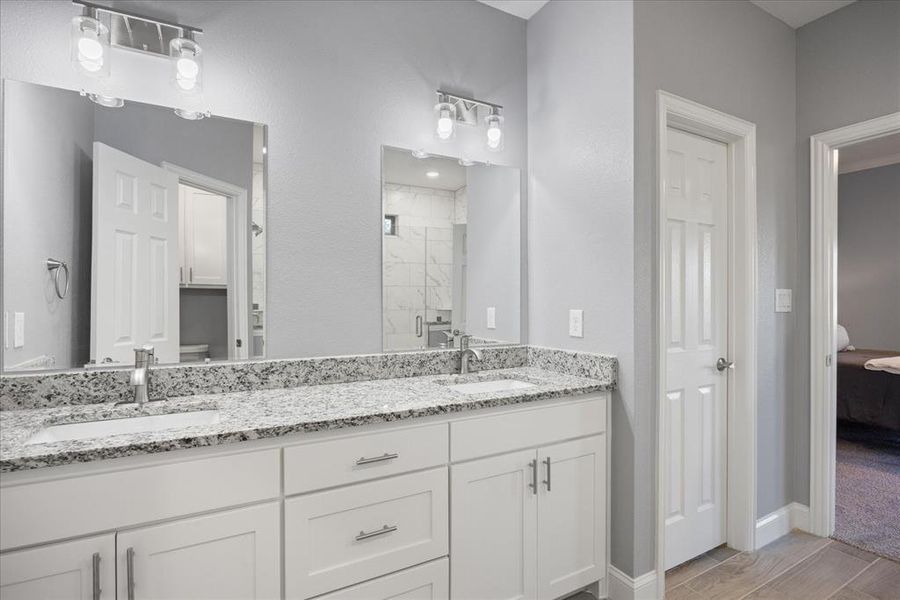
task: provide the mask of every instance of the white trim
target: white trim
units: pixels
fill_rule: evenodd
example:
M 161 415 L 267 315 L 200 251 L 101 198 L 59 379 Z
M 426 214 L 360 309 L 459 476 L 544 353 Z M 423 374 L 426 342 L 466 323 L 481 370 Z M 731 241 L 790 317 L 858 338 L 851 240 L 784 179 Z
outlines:
M 608 571 L 608 599 L 613 600 L 652 600 L 657 598 L 657 571 L 651 571 L 636 578 L 632 578 L 611 564 Z
M 824 538 L 834 533 L 835 496 L 836 408 L 836 366 L 833 362 L 834 336 L 837 320 L 837 208 L 838 150 L 842 147 L 900 132 L 900 112 L 811 136 L 810 141 L 810 474 L 809 531 Z
M 665 479 L 663 466 L 664 431 L 660 424 L 665 422 L 663 397 L 665 392 L 666 348 L 663 335 L 666 319 L 663 300 L 665 296 L 665 248 L 658 238 L 665 230 L 664 198 L 666 175 L 667 128 L 671 126 L 723 142 L 728 146 L 729 164 L 729 279 L 728 356 L 737 366 L 730 374 L 728 398 L 727 467 L 727 544 L 738 550 L 751 550 L 755 547 L 756 517 L 756 359 L 757 292 L 756 125 L 661 90 L 657 93 L 657 264 L 656 296 L 657 300 L 656 357 L 657 450 L 656 455 L 657 485 L 656 570 L 665 572 L 665 504 L 664 499 Z
M 787 534 L 794 529 L 808 530 L 809 510 L 807 506 L 795 502 L 778 509 L 756 521 L 756 550 Z
M 895 154 L 885 155 L 865 160 L 856 161 L 852 163 L 846 163 L 839 166 L 839 174 L 846 174 L 890 165 L 900 163 L 900 152 Z
M 229 211 L 233 216 L 229 238 L 232 242 L 230 250 L 228 296 L 228 313 L 230 326 L 228 330 L 228 360 L 248 359 L 252 342 L 250 327 L 250 302 L 251 292 L 249 284 L 250 261 L 249 263 L 250 230 L 248 193 L 246 189 L 179 166 L 168 162 L 162 162 L 161 167 L 178 175 L 179 181 L 223 195 L 231 199 L 233 212 Z M 236 341 L 239 337 L 242 341 L 242 347 L 236 347 Z M 243 243 L 236 243 L 242 239 Z

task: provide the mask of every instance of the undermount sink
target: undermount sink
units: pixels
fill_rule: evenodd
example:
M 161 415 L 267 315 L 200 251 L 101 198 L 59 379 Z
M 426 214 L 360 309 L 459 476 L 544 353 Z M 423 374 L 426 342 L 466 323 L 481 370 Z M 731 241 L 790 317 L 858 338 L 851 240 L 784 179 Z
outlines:
M 26 442 L 29 445 L 79 440 L 131 433 L 145 433 L 187 427 L 218 424 L 220 416 L 218 410 L 198 410 L 194 411 L 120 418 L 53 425 L 41 429 Z
M 465 394 L 473 394 L 491 392 L 501 392 L 534 387 L 535 384 L 515 379 L 498 379 L 494 380 L 490 380 L 448 385 L 448 388 L 454 391 Z

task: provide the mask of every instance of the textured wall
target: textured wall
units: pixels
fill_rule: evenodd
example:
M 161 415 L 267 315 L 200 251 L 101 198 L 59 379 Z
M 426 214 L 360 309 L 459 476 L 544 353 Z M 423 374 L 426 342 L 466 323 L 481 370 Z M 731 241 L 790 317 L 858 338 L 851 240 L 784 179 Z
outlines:
M 157 0 L 128 3 L 133 10 L 202 27 L 205 53 L 204 99 L 213 113 L 268 124 L 269 189 L 268 356 L 277 357 L 368 352 L 381 350 L 381 232 L 380 154 L 382 144 L 488 160 L 478 130 L 463 130 L 450 145 L 440 145 L 431 137 L 434 90 L 441 87 L 504 105 L 506 149 L 489 160 L 522 168 L 525 164 L 525 22 L 476 2 L 324 2 L 172 2 Z M 69 63 L 68 22 L 78 12 L 69 1 L 31 2 L 13 0 L 0 3 L 0 76 L 75 89 L 87 86 Z M 108 91 L 136 100 L 169 106 L 182 101 L 169 84 L 168 62 L 128 52 L 116 52 Z
M 795 34 L 791 28 L 748 2 L 715 1 L 705 2 L 657 2 L 635 1 L 636 139 L 636 200 L 635 279 L 637 364 L 653 365 L 655 303 L 651 302 L 656 279 L 653 261 L 655 254 L 655 164 L 656 90 L 662 89 L 757 124 L 758 310 L 758 445 L 757 449 L 758 477 L 757 511 L 760 516 L 791 502 L 790 463 L 793 451 L 788 417 L 793 388 L 792 369 L 795 345 L 792 335 L 796 313 L 774 314 L 774 288 L 796 285 L 796 184 L 794 163 L 795 151 Z M 647 378 L 646 393 L 641 393 L 641 431 L 647 434 L 637 442 L 638 448 L 650 448 L 655 444 L 653 424 L 655 420 L 651 390 L 654 368 L 640 370 Z
M 900 354 L 900 163 L 846 174 L 839 177 L 838 205 L 838 321 L 847 328 L 850 335 L 850 343 L 858 348 L 895 350 Z
M 529 199 L 528 212 L 529 342 L 534 344 L 577 350 L 612 353 L 619 357 L 619 390 L 615 393 L 612 411 L 612 563 L 625 572 L 639 575 L 652 568 L 652 463 L 636 462 L 634 422 L 635 384 L 633 321 L 633 117 L 632 2 L 552 2 L 547 4 L 528 22 Z M 584 338 L 568 337 L 568 309 L 584 309 Z
M 809 216 L 809 137 L 814 134 L 900 111 L 900 2 L 861 0 L 807 25 L 797 30 L 797 149 L 798 213 L 796 234 L 798 251 L 797 262 L 797 288 L 794 295 L 795 342 L 796 354 L 792 371 L 795 375 L 791 433 L 795 451 L 792 474 L 794 502 L 809 503 L 809 258 L 810 229 Z

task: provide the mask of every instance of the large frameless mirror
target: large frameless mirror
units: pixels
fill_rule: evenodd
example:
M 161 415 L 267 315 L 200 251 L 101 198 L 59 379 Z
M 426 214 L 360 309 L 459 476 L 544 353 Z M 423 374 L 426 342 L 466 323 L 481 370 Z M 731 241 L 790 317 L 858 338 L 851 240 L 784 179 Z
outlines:
M 102 107 L 73 91 L 7 80 L 4 84 L 3 297 L 6 338 L 2 361 L 4 372 L 117 366 L 133 364 L 135 346 L 153 345 L 158 363 L 248 359 L 265 357 L 266 126 L 256 123 L 216 117 L 193 120 L 182 119 L 170 108 L 127 101 L 122 108 Z
M 470 335 L 471 345 L 519 344 L 521 317 L 520 282 L 521 257 L 520 172 L 515 168 L 473 163 L 449 157 L 429 156 L 403 149 L 384 147 L 382 159 L 383 235 L 383 346 L 386 351 L 394 351 L 459 347 L 461 335 Z

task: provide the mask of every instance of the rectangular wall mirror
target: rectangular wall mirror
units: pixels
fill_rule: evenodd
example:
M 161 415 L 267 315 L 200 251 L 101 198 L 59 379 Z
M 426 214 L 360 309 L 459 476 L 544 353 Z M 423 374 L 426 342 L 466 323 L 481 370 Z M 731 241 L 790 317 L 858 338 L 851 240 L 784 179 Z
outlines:
M 3 352 L 4 372 L 132 365 L 134 346 L 153 345 L 159 364 L 265 357 L 266 165 L 264 125 L 218 117 L 186 121 L 169 108 L 127 101 L 121 108 L 99 106 L 77 92 L 8 80 L 4 82 L 3 301 L 7 338 Z
M 384 146 L 382 158 L 383 236 L 383 346 L 386 351 L 395 351 L 459 347 L 461 335 L 470 335 L 471 345 L 514 344 L 520 341 L 521 309 L 520 286 L 521 254 L 520 170 L 515 168 L 466 162 L 455 158 L 436 156 L 419 157 L 409 150 Z

